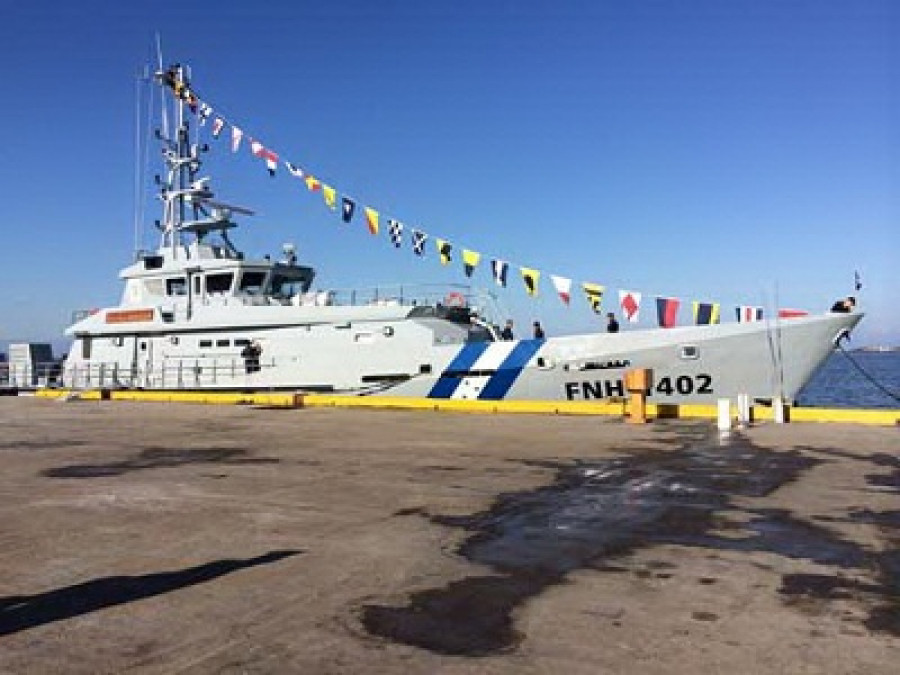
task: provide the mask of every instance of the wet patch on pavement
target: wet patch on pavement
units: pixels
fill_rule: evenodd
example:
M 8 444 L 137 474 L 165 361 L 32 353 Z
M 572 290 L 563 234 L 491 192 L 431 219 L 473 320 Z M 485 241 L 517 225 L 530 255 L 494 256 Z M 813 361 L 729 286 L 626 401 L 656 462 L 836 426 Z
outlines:
M 871 457 L 872 462 L 878 466 L 890 469 L 888 473 L 870 474 L 866 476 L 867 483 L 871 486 L 875 488 L 900 494 L 900 458 L 885 454 L 878 454 Z
M 864 573 L 874 565 L 892 579 L 868 589 L 880 603 L 871 612 L 869 628 L 885 630 L 891 607 L 896 611 L 897 560 L 889 564 L 878 555 L 824 527 L 797 519 L 785 510 L 741 507 L 734 498 L 764 498 L 825 460 L 797 451 L 775 451 L 758 447 L 737 435 L 726 444 L 690 429 L 680 449 L 649 450 L 605 461 L 566 464 L 540 463 L 557 471 L 554 483 L 538 489 L 500 495 L 489 510 L 465 516 L 424 515 L 437 524 L 464 529 L 469 535 L 458 548 L 459 554 L 476 564 L 490 567 L 495 575 L 473 577 L 412 594 L 402 606 L 364 605 L 360 619 L 369 634 L 443 654 L 482 656 L 513 649 L 522 637 L 514 630 L 512 611 L 552 585 L 562 583 L 569 572 L 581 569 L 638 574 L 624 556 L 657 545 L 671 544 L 720 551 L 766 552 Z M 672 575 L 666 563 L 657 569 L 651 564 L 641 571 L 647 577 L 666 579 Z M 808 587 L 798 580 L 787 584 L 781 592 L 788 596 Z M 714 614 L 699 612 L 694 620 L 715 621 Z M 396 515 L 414 515 L 418 510 L 410 508 Z M 698 583 L 713 584 L 715 579 L 705 578 Z
M 39 473 L 44 477 L 57 478 L 89 478 L 117 476 L 136 471 L 161 468 L 170 468 L 193 464 L 219 464 L 234 465 L 257 464 L 274 464 L 281 461 L 275 458 L 253 457 L 245 449 L 220 447 L 192 448 L 162 448 L 150 447 L 131 458 L 114 462 L 67 465 L 43 470 Z

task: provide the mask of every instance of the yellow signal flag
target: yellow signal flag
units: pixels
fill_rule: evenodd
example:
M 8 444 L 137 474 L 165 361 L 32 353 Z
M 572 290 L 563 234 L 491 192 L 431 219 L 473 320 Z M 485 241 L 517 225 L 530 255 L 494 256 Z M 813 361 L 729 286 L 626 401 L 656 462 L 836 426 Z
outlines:
M 332 210 L 336 210 L 336 190 L 330 186 L 322 183 L 322 189 L 324 201 L 327 207 Z
M 693 301 L 693 312 L 696 325 L 701 325 L 718 324 L 720 321 L 720 303 L 710 303 L 697 301 Z
M 538 270 L 524 267 L 520 267 L 520 270 L 527 293 L 531 296 L 538 296 L 538 286 L 540 275 L 540 271 Z
M 463 249 L 462 255 L 464 266 L 464 270 L 467 277 L 472 277 L 474 271 L 480 261 L 481 254 L 477 252 L 465 249 Z
M 453 245 L 447 241 L 436 237 L 435 242 L 437 250 L 440 256 L 440 261 L 442 265 L 448 265 L 452 260 L 452 255 Z
M 604 286 L 595 283 L 583 282 L 582 287 L 587 297 L 587 299 L 594 313 L 599 314 L 601 313 L 602 300 L 605 289 Z
M 365 207 L 366 222 L 369 230 L 372 235 L 377 235 L 379 230 L 379 213 L 374 209 L 370 207 Z

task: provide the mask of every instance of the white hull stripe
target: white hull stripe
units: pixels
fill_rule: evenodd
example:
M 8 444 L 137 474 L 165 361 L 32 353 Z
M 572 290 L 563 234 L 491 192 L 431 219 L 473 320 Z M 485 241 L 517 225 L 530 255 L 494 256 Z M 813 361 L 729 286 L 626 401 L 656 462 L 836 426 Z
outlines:
M 516 342 L 472 343 L 465 345 L 457 356 L 446 368 L 428 396 L 432 398 L 476 398 L 491 400 L 503 399 L 523 369 L 543 344 L 545 340 L 523 340 Z

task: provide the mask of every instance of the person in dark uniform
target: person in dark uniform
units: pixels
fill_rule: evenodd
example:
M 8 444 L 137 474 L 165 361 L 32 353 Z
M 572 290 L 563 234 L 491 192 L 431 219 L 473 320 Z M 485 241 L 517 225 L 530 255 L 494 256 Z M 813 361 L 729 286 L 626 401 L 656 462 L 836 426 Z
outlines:
M 503 329 L 500 334 L 501 339 L 508 341 L 514 340 L 513 327 L 513 322 L 511 319 L 506 321 L 506 323 Z
M 607 332 L 612 333 L 617 333 L 619 330 L 619 324 L 613 312 L 609 312 L 607 315 L 608 322 L 607 325 Z
M 262 352 L 262 348 L 259 342 L 255 340 L 246 345 L 241 352 L 241 355 L 245 362 L 245 372 L 249 374 L 257 372 L 260 370 L 260 357 Z
M 545 333 L 539 321 L 533 321 L 533 335 L 534 339 L 545 339 Z
M 836 301 L 831 308 L 830 312 L 848 313 L 852 312 L 856 304 L 856 299 L 852 296 L 848 296 L 847 298 Z

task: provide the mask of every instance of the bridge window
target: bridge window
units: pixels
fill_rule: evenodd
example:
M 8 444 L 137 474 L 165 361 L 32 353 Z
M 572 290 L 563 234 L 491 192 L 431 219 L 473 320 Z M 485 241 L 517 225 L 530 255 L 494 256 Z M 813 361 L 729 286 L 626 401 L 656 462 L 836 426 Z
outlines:
M 206 274 L 206 293 L 225 293 L 230 292 L 232 286 L 234 274 L 232 273 L 216 273 L 214 274 Z
M 155 278 L 157 279 L 148 279 L 144 281 L 144 285 L 145 291 L 148 295 L 157 296 L 163 295 L 163 285 L 161 279 Z
M 301 277 L 280 273 L 274 273 L 270 285 L 272 295 L 276 297 L 287 298 L 306 292 L 309 285 L 309 279 L 305 277 Z
M 169 296 L 182 296 L 187 294 L 187 289 L 186 280 L 184 277 L 166 278 L 166 294 Z
M 240 285 L 240 292 L 250 294 L 261 294 L 266 274 L 265 272 L 257 271 L 247 271 L 242 274 Z

